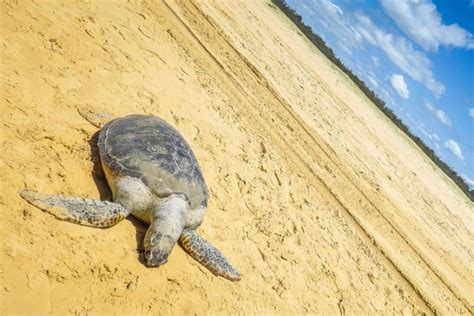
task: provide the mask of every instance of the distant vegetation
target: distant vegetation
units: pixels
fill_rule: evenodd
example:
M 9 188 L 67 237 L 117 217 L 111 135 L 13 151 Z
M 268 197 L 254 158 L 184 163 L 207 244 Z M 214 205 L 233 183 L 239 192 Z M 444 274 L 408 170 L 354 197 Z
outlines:
M 342 70 L 377 107 L 401 130 L 409 136 L 419 147 L 445 174 L 452 179 L 463 192 L 469 197 L 471 201 L 474 201 L 474 190 L 470 190 L 469 187 L 461 177 L 449 166 L 436 155 L 434 151 L 424 144 L 422 140 L 411 132 L 407 126 L 393 113 L 391 109 L 386 106 L 385 102 L 376 95 L 373 91 L 368 88 L 364 82 L 360 79 L 337 58 L 332 50 L 324 41 L 321 37 L 313 32 L 312 28 L 308 26 L 302 21 L 302 17 L 283 0 L 272 0 L 272 3 L 278 7 L 301 31 L 326 57 Z

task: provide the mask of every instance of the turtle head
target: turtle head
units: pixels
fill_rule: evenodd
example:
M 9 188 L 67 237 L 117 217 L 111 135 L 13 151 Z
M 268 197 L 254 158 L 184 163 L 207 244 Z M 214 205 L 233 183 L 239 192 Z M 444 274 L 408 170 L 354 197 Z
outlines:
M 168 261 L 168 257 L 177 241 L 170 236 L 157 233 L 152 233 L 145 237 L 144 246 L 145 244 L 145 259 L 147 267 L 157 267 L 164 264 Z
M 170 197 L 163 199 L 156 205 L 152 215 L 151 223 L 146 233 L 144 240 L 145 257 L 146 263 L 149 267 L 156 267 L 166 263 L 170 254 L 177 242 L 183 230 L 185 223 L 185 211 L 188 203 L 181 197 L 177 197 L 172 194 Z

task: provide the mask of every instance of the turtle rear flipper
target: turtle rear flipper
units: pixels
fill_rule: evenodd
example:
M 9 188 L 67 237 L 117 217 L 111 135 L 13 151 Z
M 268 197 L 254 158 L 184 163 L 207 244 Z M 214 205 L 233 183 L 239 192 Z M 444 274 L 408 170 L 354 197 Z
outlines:
M 241 277 L 239 272 L 234 269 L 223 254 L 211 244 L 197 234 L 196 230 L 187 229 L 180 235 L 180 242 L 183 247 L 193 258 L 204 266 L 217 276 L 221 276 L 232 281 L 239 281 Z
M 80 224 L 85 226 L 103 228 L 113 226 L 127 216 L 130 212 L 120 204 L 107 201 L 105 201 L 58 195 L 52 195 L 44 194 L 39 192 L 23 190 L 19 193 L 23 198 L 31 204 L 53 215 L 58 219 Z
M 87 121 L 94 126 L 100 129 L 101 128 L 108 122 L 114 119 L 114 117 L 110 114 L 106 112 L 96 113 L 91 112 L 91 111 L 78 108 L 77 110 L 80 115 Z

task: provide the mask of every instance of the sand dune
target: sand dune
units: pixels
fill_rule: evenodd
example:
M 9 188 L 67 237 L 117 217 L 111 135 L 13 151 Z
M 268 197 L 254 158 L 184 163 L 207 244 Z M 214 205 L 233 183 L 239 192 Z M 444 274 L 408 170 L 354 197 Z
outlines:
M 474 206 L 460 190 L 350 82 L 347 78 L 301 35 L 284 15 L 267 2 L 245 1 L 167 1 L 161 2 L 46 4 L 6 2 L 1 4 L 1 111 L 0 201 L 3 217 L 0 226 L 0 293 L 2 314 L 49 314 L 286 313 L 353 314 L 472 314 L 474 310 L 473 236 Z M 213 276 L 177 246 L 166 264 L 158 269 L 147 269 L 139 260 L 145 225 L 130 218 L 109 229 L 93 229 L 56 220 L 23 201 L 17 192 L 25 188 L 46 192 L 106 199 L 111 196 L 97 162 L 95 141 L 96 129 L 84 117 L 125 115 L 139 113 L 161 116 L 177 128 L 189 142 L 200 163 L 212 195 L 201 233 L 223 251 L 244 276 L 237 284 Z

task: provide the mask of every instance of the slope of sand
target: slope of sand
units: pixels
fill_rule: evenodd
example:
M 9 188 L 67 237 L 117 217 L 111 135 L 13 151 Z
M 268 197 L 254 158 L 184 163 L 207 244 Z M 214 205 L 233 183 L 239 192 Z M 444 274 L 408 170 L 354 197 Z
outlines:
M 321 313 L 468 314 L 473 313 L 473 205 L 413 143 L 390 123 L 338 69 L 324 58 L 279 11 L 266 2 L 244 1 L 171 1 L 155 2 L 69 4 L 1 3 L 1 150 L 0 293 L 2 314 L 72 314 L 255 313 Z M 146 268 L 140 261 L 140 243 L 147 227 L 130 218 L 107 230 L 94 229 L 61 222 L 22 201 L 17 192 L 22 189 L 106 199 L 111 196 L 97 162 L 95 139 L 97 130 L 84 117 L 127 115 L 133 113 L 159 115 L 176 127 L 190 143 L 200 163 L 211 192 L 209 208 L 200 232 L 223 251 L 244 276 L 237 284 L 215 277 L 176 247 L 167 264 L 157 269 Z

